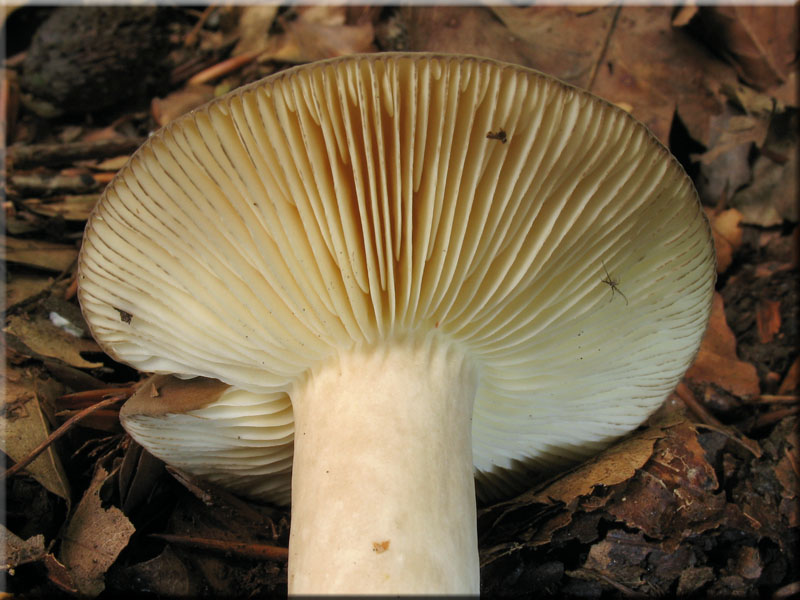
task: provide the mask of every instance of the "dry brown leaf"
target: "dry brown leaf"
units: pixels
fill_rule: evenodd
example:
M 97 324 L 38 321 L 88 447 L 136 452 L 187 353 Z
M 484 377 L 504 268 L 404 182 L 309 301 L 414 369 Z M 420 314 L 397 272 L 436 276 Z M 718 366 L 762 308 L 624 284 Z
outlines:
M 411 51 L 439 52 L 471 54 L 515 63 L 534 68 L 531 58 L 532 53 L 527 43 L 517 37 L 502 23 L 497 20 L 489 8 L 477 6 L 445 6 L 407 6 L 401 9 L 406 34 L 406 48 Z
M 716 5 L 701 8 L 700 14 L 709 42 L 732 61 L 742 79 L 761 89 L 766 89 L 783 83 L 793 67 L 796 58 L 797 36 L 797 14 L 795 6 L 774 6 Z
M 591 84 L 594 73 L 601 60 L 606 40 L 612 27 L 617 6 L 593 7 L 589 11 L 577 12 L 574 6 L 530 6 L 496 5 L 491 8 L 513 35 L 526 43 L 529 65 L 579 87 L 588 88 Z
M 650 553 L 658 547 L 654 544 L 647 542 L 642 532 L 632 533 L 615 530 L 608 533 L 606 539 L 592 546 L 582 568 L 600 573 L 630 587 L 637 587 L 641 582 L 640 575 L 642 571 L 642 564 Z
M 672 20 L 672 25 L 675 27 L 681 27 L 689 24 L 689 23 L 699 11 L 699 7 L 693 4 L 689 5 L 685 5 L 680 7 L 675 14 Z
M 102 171 L 111 171 L 115 172 L 122 168 L 129 160 L 129 156 L 124 155 L 106 159 L 92 166 L 92 168 Z
M 589 10 L 577 11 L 570 7 L 510 6 L 444 6 L 407 6 L 402 13 L 407 33 L 407 48 L 414 51 L 445 52 L 477 55 L 515 63 L 539 70 L 576 85 L 587 87 L 601 58 L 603 47 L 614 18 L 615 7 L 593 7 Z
M 201 84 L 199 85 L 188 85 L 171 93 L 164 98 L 153 98 L 151 105 L 151 112 L 155 120 L 160 126 L 164 126 L 171 121 L 195 108 L 204 104 L 214 98 L 214 86 Z
M 775 113 L 783 113 L 786 109 L 779 100 L 772 96 L 763 93 L 741 83 L 734 84 L 724 84 L 720 89 L 721 93 L 737 107 L 742 110 L 747 114 L 768 117 Z
M 711 119 L 712 129 L 719 128 L 718 132 L 712 130 L 711 148 L 702 154 L 692 156 L 692 158 L 706 165 L 711 163 L 721 155 L 743 145 L 749 148 L 751 144 L 761 147 L 766 139 L 769 124 L 768 120 L 747 115 L 734 115 L 722 113 L 724 114 Z
M 756 321 L 759 340 L 762 344 L 770 343 L 779 331 L 781 326 L 780 305 L 780 301 L 766 300 L 763 299 L 758 302 L 756 309 Z
M 752 364 L 738 360 L 736 352 L 736 339 L 726 322 L 723 299 L 720 294 L 715 292 L 709 325 L 695 361 L 686 374 L 686 378 L 699 382 L 713 383 L 726 390 L 740 397 L 759 395 L 759 379 L 755 368 Z
M 0 447 L 15 463 L 24 459 L 50 435 L 50 426 L 41 408 L 39 395 L 54 396 L 62 392 L 53 380 L 40 379 L 37 373 L 33 373 L 7 364 L 3 379 L 4 389 L 4 402 L 0 425 L 5 434 L 0 437 Z M 70 502 L 70 487 L 60 459 L 54 447 L 50 446 L 24 470 L 50 492 Z
M 712 208 L 704 208 L 711 224 L 717 262 L 717 273 L 724 273 L 732 262 L 734 253 L 741 247 L 743 233 L 740 224 L 742 217 L 741 213 L 735 209 L 729 209 L 716 214 Z
M 712 223 L 714 228 L 718 231 L 721 236 L 729 242 L 734 250 L 738 250 L 741 246 L 742 242 L 743 231 L 741 227 L 742 215 L 737 209 L 727 209 L 713 216 Z
M 89 597 L 98 596 L 105 588 L 104 576 L 107 570 L 126 546 L 135 529 L 121 510 L 113 506 L 104 510 L 99 493 L 100 489 L 108 474 L 103 468 L 98 466 L 91 483 L 75 510 L 63 535 L 60 557 L 82 595 Z
M 162 553 L 152 559 L 129 566 L 121 569 L 121 576 L 136 583 L 142 589 L 146 589 L 157 597 L 168 598 L 201 598 L 202 583 L 192 569 L 185 564 L 174 552 L 171 546 L 167 545 Z
M 800 356 L 793 363 L 783 380 L 777 394 L 790 394 L 796 391 L 800 388 Z
M 44 199 L 29 198 L 24 200 L 23 203 L 27 209 L 36 214 L 47 217 L 57 217 L 69 221 L 85 221 L 87 220 L 99 198 L 99 194 L 89 194 L 85 195 L 67 196 Z
M 755 580 L 759 578 L 763 570 L 763 564 L 758 549 L 751 546 L 744 546 L 739 551 L 735 567 L 735 572 L 745 579 L 751 579 Z
M 531 499 L 542 503 L 553 502 L 562 502 L 568 506 L 579 497 L 590 495 L 596 486 L 612 486 L 630 479 L 650 458 L 656 441 L 662 434 L 659 428 L 645 431 L 610 447 L 599 455 L 535 494 Z
M 267 44 L 269 31 L 273 24 L 279 8 L 278 4 L 256 4 L 242 7 L 239 16 L 237 30 L 240 39 L 231 53 L 232 56 L 264 49 Z
M 47 551 L 45 547 L 45 539 L 43 534 L 34 535 L 25 540 L 22 539 L 9 530 L 2 524 L 0 524 L 0 539 L 5 540 L 5 553 L 3 557 L 3 562 L 6 567 L 15 568 L 21 565 L 42 560 Z
M 18 273 L 14 272 L 7 275 L 8 279 L 6 287 L 6 307 L 12 306 L 47 289 L 53 282 L 53 278 L 44 274 L 34 273 Z
M 690 567 L 682 572 L 678 582 L 678 586 L 676 591 L 677 597 L 685 597 L 690 595 L 697 591 L 706 584 L 714 579 L 715 576 L 713 567 L 708 566 L 702 567 Z
M 372 52 L 376 50 L 374 45 L 375 31 L 371 22 L 349 25 L 345 24 L 346 10 L 344 6 L 323 5 L 319 6 L 298 7 L 298 19 L 283 23 L 285 33 L 273 37 L 269 50 L 260 56 L 260 60 L 278 60 L 287 62 L 300 63 L 358 53 Z
M 712 224 L 712 236 L 714 244 L 716 259 L 716 272 L 719 274 L 724 273 L 732 263 L 734 250 L 730 242 L 715 229 Z M 707 212 L 711 211 L 707 208 Z
M 94 340 L 77 337 L 68 333 L 42 317 L 31 320 L 26 316 L 18 315 L 12 315 L 8 320 L 8 324 L 4 329 L 5 334 L 13 336 L 20 342 L 37 355 L 61 360 L 74 367 L 88 369 L 100 367 L 104 363 L 86 361 L 79 352 L 102 352 Z
M 731 204 L 741 211 L 744 223 L 764 227 L 768 227 L 782 224 L 785 219 L 796 223 L 800 217 L 797 200 L 798 184 L 798 154 L 796 148 L 791 148 L 781 160 L 777 161 L 772 158 L 762 155 L 757 158 L 753 166 L 753 184 L 743 189 L 731 198 Z
M 5 260 L 11 263 L 16 263 L 58 272 L 66 271 L 77 259 L 78 250 L 73 246 L 37 240 L 23 240 L 7 236 L 2 239 L 5 247 Z
M 651 459 L 628 485 L 623 494 L 616 494 L 614 498 L 606 507 L 607 511 L 628 526 L 641 530 L 645 535 L 658 539 L 672 538 L 672 543 L 677 543 L 683 538 L 714 526 L 723 518 L 726 501 L 725 494 L 718 491 L 719 485 L 714 468 L 706 460 L 705 451 L 698 441 L 697 433 L 691 424 L 686 422 L 664 430 L 666 435 L 658 440 Z
M 711 54 L 701 45 L 671 24 L 672 9 L 668 7 L 622 6 L 601 65 L 590 91 L 618 104 L 625 103 L 632 107 L 632 114 L 650 128 L 663 143 L 668 144 L 673 117 L 676 110 L 692 138 L 709 147 L 710 129 L 709 117 L 720 113 L 722 106 L 717 90 L 725 83 L 734 84 L 736 79 L 734 70 Z

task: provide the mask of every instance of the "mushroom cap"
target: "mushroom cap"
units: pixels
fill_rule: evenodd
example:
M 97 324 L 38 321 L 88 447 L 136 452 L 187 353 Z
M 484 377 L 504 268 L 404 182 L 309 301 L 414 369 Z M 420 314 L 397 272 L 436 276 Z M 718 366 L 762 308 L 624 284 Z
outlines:
M 170 375 L 154 375 L 140 385 L 137 391 L 123 406 L 119 418 L 127 431 L 152 454 L 173 466 L 245 496 L 280 505 L 288 505 L 291 497 L 291 478 L 293 451 L 294 425 L 291 402 L 285 393 L 255 393 L 234 388 L 216 380 L 204 378 L 182 380 Z
M 257 394 L 286 394 L 315 367 L 340 353 L 434 333 L 469 355 L 479 374 L 472 425 L 474 463 L 479 480 L 502 486 L 512 466 L 540 472 L 583 458 L 640 424 L 670 393 L 696 354 L 708 320 L 715 276 L 712 238 L 694 188 L 679 164 L 645 127 L 616 106 L 533 70 L 477 57 L 391 53 L 340 58 L 288 69 L 218 99 L 173 122 L 149 138 L 107 188 L 87 225 L 79 266 L 80 303 L 95 338 L 109 355 L 143 371 L 209 377 Z

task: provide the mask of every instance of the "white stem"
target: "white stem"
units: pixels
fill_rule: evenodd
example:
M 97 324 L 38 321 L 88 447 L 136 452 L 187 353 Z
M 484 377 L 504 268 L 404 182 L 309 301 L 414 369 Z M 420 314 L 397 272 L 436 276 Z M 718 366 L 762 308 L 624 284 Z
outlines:
M 461 354 L 444 342 L 430 339 L 423 342 L 387 343 L 373 351 L 356 351 L 342 354 L 339 359 L 314 372 L 304 384 L 291 392 L 296 426 L 292 490 L 292 522 L 289 547 L 289 593 L 382 594 L 479 594 L 479 572 L 471 436 L 471 418 L 476 385 L 475 372 Z

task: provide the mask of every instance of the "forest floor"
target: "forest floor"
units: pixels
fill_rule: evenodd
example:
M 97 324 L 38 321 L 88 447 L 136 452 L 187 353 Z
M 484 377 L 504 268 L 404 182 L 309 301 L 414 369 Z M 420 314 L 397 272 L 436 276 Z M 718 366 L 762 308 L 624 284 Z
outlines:
M 347 7 L 212 6 L 203 8 L 18 8 L 3 16 L 8 49 L 0 95 L 0 123 L 7 141 L 4 202 L 6 279 L 3 447 L 11 471 L 5 474 L 4 590 L 25 597 L 238 597 L 285 595 L 289 512 L 248 502 L 169 469 L 132 442 L 119 426 L 118 409 L 142 375 L 107 358 L 88 334 L 76 298 L 76 265 L 84 224 L 106 184 L 151 131 L 216 96 L 294 64 L 356 52 L 418 50 L 477 54 L 536 68 L 608 99 L 641 120 L 679 159 L 695 183 L 714 231 L 718 276 L 710 325 L 697 359 L 677 389 L 647 424 L 596 458 L 513 499 L 478 510 L 483 592 L 493 597 L 601 598 L 639 596 L 800 597 L 798 542 L 800 477 L 797 426 L 799 412 L 797 134 L 798 130 L 797 15 L 795 7 L 410 7 L 402 9 Z

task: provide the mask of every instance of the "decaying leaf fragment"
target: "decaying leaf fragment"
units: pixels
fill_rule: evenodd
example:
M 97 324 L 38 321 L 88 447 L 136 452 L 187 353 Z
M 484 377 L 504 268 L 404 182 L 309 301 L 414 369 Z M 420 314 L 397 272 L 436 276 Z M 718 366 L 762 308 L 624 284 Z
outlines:
M 62 392 L 60 386 L 52 380 L 40 378 L 38 372 L 20 369 L 11 365 L 6 365 L 6 372 L 3 378 L 4 396 L 3 412 L 0 422 L 3 434 L 0 438 L 0 448 L 15 462 L 23 460 L 50 435 L 50 427 L 40 405 L 40 396 L 54 398 Z M 46 489 L 69 502 L 70 498 L 69 484 L 60 459 L 54 447 L 50 446 L 24 470 L 36 480 Z
M 694 363 L 687 373 L 686 378 L 693 381 L 712 383 L 740 397 L 759 395 L 759 379 L 755 368 L 752 364 L 739 360 L 736 353 L 736 340 L 726 321 L 723 300 L 720 294 L 715 291 L 710 322 L 699 352 Z
M 696 428 L 685 422 L 674 427 L 666 428 L 664 437 L 657 442 L 653 455 L 645 467 L 629 482 L 623 494 L 619 494 L 607 505 L 606 510 L 617 519 L 655 539 L 669 540 L 675 548 L 683 536 L 695 534 L 717 525 L 724 515 L 725 496 L 718 493 L 719 483 L 713 467 L 707 462 L 704 448 L 699 444 Z
M 59 359 L 74 367 L 88 369 L 100 367 L 102 363 L 88 361 L 81 357 L 80 352 L 100 352 L 99 348 L 93 340 L 81 338 L 69 334 L 40 315 L 32 319 L 21 315 L 13 315 L 8 320 L 8 324 L 3 331 L 13 336 L 34 353 L 39 356 Z
M 73 246 L 37 240 L 24 240 L 5 236 L 3 240 L 5 247 L 5 259 L 9 262 L 59 272 L 66 270 L 75 262 L 79 251 Z
M 97 466 L 92 482 L 77 506 L 63 535 L 60 558 L 67 568 L 82 596 L 95 597 L 105 589 L 104 577 L 107 570 L 126 546 L 135 529 L 126 516 L 116 507 L 103 508 L 99 492 L 102 485 L 108 474 L 102 467 Z
M 710 43 L 729 59 L 744 80 L 761 89 L 765 89 L 784 83 L 796 60 L 797 24 L 796 6 L 788 5 L 783 7 L 765 6 L 729 6 L 715 5 L 701 8 L 700 15 Z
M 5 555 L 0 555 L 0 559 L 7 570 L 9 576 L 13 576 L 14 569 L 30 563 L 40 563 L 44 566 L 48 579 L 59 589 L 74 596 L 79 594 L 64 566 L 51 554 L 46 546 L 44 535 L 40 534 L 32 536 L 24 540 L 0 524 L 0 539 L 5 540 Z

